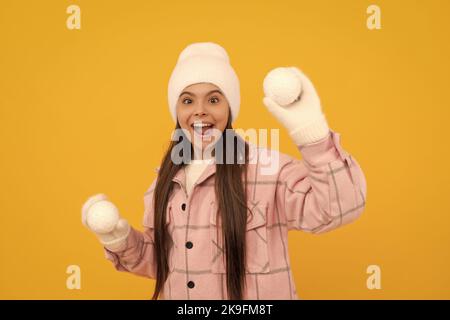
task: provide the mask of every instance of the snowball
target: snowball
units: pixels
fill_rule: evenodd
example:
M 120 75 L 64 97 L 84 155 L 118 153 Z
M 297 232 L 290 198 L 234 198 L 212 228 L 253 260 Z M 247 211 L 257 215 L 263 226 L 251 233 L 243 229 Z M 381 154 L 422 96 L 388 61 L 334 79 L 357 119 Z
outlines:
M 282 106 L 286 106 L 292 103 L 300 96 L 302 88 L 301 83 L 300 77 L 291 68 L 283 67 L 279 67 L 269 72 L 265 78 L 263 85 L 265 96 L 270 98 L 280 105 Z
M 103 201 L 95 202 L 89 209 L 87 216 L 87 224 L 94 232 L 99 233 L 108 233 L 113 231 L 119 219 L 119 212 L 115 205 L 109 201 Z

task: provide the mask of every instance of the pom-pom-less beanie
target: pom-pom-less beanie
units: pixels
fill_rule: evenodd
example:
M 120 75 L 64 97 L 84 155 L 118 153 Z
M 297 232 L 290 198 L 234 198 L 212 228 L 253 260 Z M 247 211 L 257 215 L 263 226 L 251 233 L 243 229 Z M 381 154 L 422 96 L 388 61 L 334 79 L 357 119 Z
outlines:
M 198 83 L 211 83 L 217 86 L 222 92 L 226 98 L 229 104 L 231 112 L 232 122 L 236 119 L 239 112 L 240 104 L 240 85 L 239 80 L 234 70 L 230 64 L 228 55 L 224 48 L 215 43 L 209 42 L 202 42 L 188 45 L 180 54 L 176 65 L 169 80 L 168 87 L 168 100 L 170 113 L 175 123 L 177 122 L 176 109 L 176 105 L 180 94 L 187 86 Z

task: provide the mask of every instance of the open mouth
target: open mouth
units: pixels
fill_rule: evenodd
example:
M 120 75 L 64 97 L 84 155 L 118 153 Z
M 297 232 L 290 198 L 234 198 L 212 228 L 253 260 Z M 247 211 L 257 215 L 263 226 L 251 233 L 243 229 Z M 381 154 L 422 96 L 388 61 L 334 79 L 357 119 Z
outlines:
M 193 129 L 195 134 L 201 137 L 202 138 L 204 138 L 212 136 L 212 128 L 214 128 L 214 125 L 210 123 L 206 122 L 194 122 L 191 126 Z

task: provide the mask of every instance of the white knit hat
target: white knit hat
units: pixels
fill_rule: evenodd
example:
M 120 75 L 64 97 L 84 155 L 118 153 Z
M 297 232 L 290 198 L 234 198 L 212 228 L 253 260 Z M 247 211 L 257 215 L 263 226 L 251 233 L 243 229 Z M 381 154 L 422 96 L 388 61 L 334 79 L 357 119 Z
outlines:
M 180 94 L 187 86 L 198 83 L 206 82 L 211 83 L 219 87 L 228 101 L 231 111 L 232 122 L 236 119 L 240 106 L 240 85 L 239 80 L 234 70 L 230 64 L 228 55 L 224 48 L 217 44 L 210 42 L 202 42 L 188 45 L 180 54 L 176 65 L 169 80 L 168 89 L 168 100 L 170 112 L 175 124 L 177 120 L 176 111 L 176 104 Z

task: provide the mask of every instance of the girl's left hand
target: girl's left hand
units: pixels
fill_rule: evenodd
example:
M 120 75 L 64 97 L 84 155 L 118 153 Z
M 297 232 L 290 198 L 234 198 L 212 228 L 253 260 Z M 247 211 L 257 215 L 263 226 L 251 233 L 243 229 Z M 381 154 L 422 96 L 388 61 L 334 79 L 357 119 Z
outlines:
M 302 145 L 318 141 L 326 137 L 330 131 L 325 117 L 322 111 L 319 97 L 311 81 L 296 67 L 286 67 L 277 74 L 282 77 L 284 73 L 286 77 L 292 78 L 292 73 L 300 80 L 301 92 L 299 98 L 292 103 L 286 106 L 282 106 L 269 97 L 264 97 L 263 102 L 267 108 L 288 130 L 291 137 L 297 145 Z M 276 85 L 273 81 L 265 83 L 265 91 L 277 90 Z M 270 71 L 267 77 L 270 75 Z M 284 79 L 280 79 L 282 82 Z M 271 84 L 273 87 L 269 87 Z

